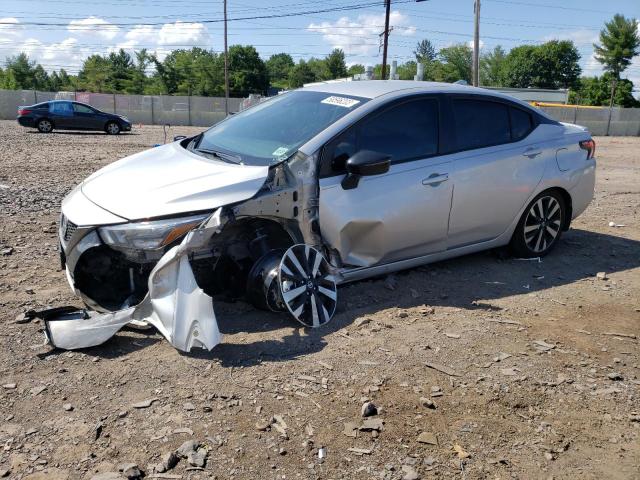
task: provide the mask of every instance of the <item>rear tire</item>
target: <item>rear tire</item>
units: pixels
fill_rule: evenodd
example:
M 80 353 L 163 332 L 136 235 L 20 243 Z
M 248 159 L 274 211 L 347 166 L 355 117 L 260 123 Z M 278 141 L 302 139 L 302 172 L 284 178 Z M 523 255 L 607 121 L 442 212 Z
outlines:
M 37 128 L 40 133 L 51 133 L 53 129 L 53 123 L 48 119 L 40 119 L 37 124 Z
M 116 135 L 120 133 L 121 132 L 121 128 L 119 124 L 117 122 L 113 121 L 112 122 L 108 122 L 105 127 L 105 130 L 107 134 L 112 135 Z
M 559 193 L 552 191 L 546 191 L 538 195 L 527 207 L 523 213 L 511 240 L 510 247 L 514 254 L 522 258 L 532 258 L 545 256 L 553 249 L 558 242 L 563 231 L 566 207 L 563 197 Z

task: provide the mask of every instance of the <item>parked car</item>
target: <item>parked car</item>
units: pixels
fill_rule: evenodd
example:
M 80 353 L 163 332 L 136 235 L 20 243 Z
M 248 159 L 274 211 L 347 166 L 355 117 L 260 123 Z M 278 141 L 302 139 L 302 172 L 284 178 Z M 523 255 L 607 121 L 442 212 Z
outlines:
M 108 134 L 118 134 L 122 131 L 130 131 L 132 126 L 130 121 L 125 117 L 110 113 L 103 112 L 91 106 L 78 102 L 63 100 L 56 100 L 29 106 L 19 106 L 17 120 L 19 124 L 25 127 L 36 128 L 42 133 L 51 133 L 54 129 L 65 130 L 91 130 L 104 131 Z
M 595 143 L 585 128 L 555 121 L 541 111 L 504 94 L 461 85 L 397 81 L 358 81 L 315 85 L 277 96 L 228 118 L 203 133 L 119 160 L 90 176 L 63 200 L 59 236 L 63 261 L 71 286 L 94 312 L 73 312 L 45 322 L 50 342 L 62 348 L 83 348 L 103 342 L 131 320 L 152 323 L 176 348 L 187 351 L 196 346 L 210 349 L 221 341 L 211 299 L 246 297 L 259 308 L 285 312 L 306 326 L 317 327 L 331 320 L 337 305 L 337 285 L 508 244 L 518 257 L 546 256 L 593 198 L 595 175 Z

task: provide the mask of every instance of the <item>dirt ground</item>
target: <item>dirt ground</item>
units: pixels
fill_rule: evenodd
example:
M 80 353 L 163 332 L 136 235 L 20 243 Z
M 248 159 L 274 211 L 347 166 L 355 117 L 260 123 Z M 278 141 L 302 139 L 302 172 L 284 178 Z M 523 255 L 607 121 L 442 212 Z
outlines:
M 285 479 L 538 478 L 640 478 L 640 138 L 597 138 L 598 176 L 595 199 L 562 240 L 557 249 L 541 262 L 521 261 L 489 251 L 397 274 L 394 278 L 360 282 L 339 289 L 339 311 L 329 324 L 317 330 L 303 329 L 283 315 L 260 313 L 243 303 L 215 305 L 225 340 L 210 353 L 181 354 L 157 333 L 125 330 L 102 346 L 78 352 L 58 351 L 44 345 L 41 322 L 15 323 L 24 310 L 79 303 L 71 293 L 58 261 L 56 231 L 59 205 L 65 193 L 96 169 L 114 160 L 163 142 L 162 127 L 135 127 L 133 133 L 115 137 L 90 133 L 38 134 L 4 120 L 0 124 L 0 345 L 0 477 L 32 479 L 89 479 L 103 472 L 117 472 L 120 464 L 134 462 L 151 478 Z M 206 466 L 200 470 L 184 458 L 166 473 L 154 474 L 154 466 L 187 440 L 195 440 L 207 454 Z M 363 422 L 361 407 L 369 399 L 378 407 L 378 414 Z M 168 136 L 197 132 L 196 128 L 173 128 Z M 95 478 L 122 478 L 116 473 Z

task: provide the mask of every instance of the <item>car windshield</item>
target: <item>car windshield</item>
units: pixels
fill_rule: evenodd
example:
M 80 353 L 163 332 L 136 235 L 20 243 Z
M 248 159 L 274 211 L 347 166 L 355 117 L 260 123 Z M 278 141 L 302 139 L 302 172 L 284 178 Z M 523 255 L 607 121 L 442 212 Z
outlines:
M 190 148 L 203 155 L 212 154 L 226 161 L 250 165 L 266 166 L 281 162 L 293 154 L 302 145 L 331 124 L 368 101 L 366 98 L 300 90 L 281 95 L 228 118 L 205 132 L 195 140 Z

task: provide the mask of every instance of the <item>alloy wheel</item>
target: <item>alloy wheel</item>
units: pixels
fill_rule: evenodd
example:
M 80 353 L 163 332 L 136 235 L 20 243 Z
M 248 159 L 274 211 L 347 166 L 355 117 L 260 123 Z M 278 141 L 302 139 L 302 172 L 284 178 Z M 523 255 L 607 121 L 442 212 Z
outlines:
M 311 327 L 318 327 L 328 322 L 334 314 L 337 304 L 337 287 L 328 262 L 320 252 L 314 248 L 304 244 L 299 244 L 291 247 L 285 252 L 280 263 L 279 274 L 279 281 L 283 300 L 290 314 L 303 325 Z
M 530 208 L 524 223 L 524 239 L 527 246 L 532 252 L 541 253 L 547 250 L 556 240 L 561 230 L 562 222 L 562 209 L 557 199 L 552 196 L 543 196 L 536 201 Z
M 111 123 L 107 125 L 107 130 L 109 134 L 118 134 L 120 130 L 120 127 L 115 123 Z
M 50 132 L 52 129 L 52 125 L 50 121 L 46 120 L 41 120 L 38 125 L 41 132 L 46 133 Z

